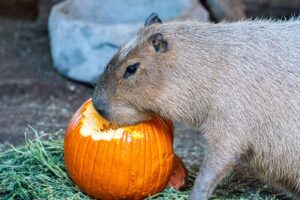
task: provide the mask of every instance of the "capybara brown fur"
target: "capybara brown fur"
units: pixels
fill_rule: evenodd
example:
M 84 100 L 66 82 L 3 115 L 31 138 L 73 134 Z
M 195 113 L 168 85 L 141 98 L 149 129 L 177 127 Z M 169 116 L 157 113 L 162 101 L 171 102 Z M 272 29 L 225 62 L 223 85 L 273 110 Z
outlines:
M 157 114 L 165 118 L 183 122 L 200 129 L 203 133 L 208 145 L 208 149 L 189 198 L 194 199 L 208 199 L 216 186 L 232 169 L 241 160 L 245 161 L 266 180 L 290 193 L 295 198 L 300 198 L 300 19 L 293 19 L 285 21 L 257 20 L 215 24 L 192 21 L 162 23 L 156 14 L 152 14 L 147 20 L 144 26 L 130 42 L 123 46 L 110 62 L 99 79 L 93 95 L 93 103 L 98 112 L 113 123 L 119 125 L 131 125 L 148 119 Z

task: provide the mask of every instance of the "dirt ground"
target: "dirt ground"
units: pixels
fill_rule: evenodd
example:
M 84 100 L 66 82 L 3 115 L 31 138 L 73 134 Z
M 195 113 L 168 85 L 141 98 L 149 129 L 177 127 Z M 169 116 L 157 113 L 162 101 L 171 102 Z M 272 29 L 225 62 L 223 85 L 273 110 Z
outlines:
M 55 132 L 61 129 L 65 129 L 67 123 L 73 113 L 84 100 L 91 96 L 92 89 L 81 84 L 73 82 L 59 75 L 53 67 L 51 62 L 50 51 L 46 20 L 33 22 L 18 21 L 14 20 L 0 19 L 0 111 L 1 115 L 0 120 L 0 143 L 7 142 L 16 145 L 24 143 L 24 133 L 29 130 L 28 125 L 38 130 L 42 130 L 46 132 Z M 43 13 L 42 19 L 47 17 L 48 13 Z

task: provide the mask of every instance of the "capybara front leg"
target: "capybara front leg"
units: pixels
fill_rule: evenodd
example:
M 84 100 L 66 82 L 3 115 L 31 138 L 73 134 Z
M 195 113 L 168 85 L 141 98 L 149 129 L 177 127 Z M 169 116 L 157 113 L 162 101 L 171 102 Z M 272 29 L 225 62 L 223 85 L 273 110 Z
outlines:
M 237 158 L 235 154 L 225 147 L 219 146 L 215 148 L 209 148 L 206 154 L 202 165 L 196 178 L 193 188 L 189 197 L 189 200 L 207 200 L 211 195 L 213 191 L 218 184 L 232 169 L 236 162 Z

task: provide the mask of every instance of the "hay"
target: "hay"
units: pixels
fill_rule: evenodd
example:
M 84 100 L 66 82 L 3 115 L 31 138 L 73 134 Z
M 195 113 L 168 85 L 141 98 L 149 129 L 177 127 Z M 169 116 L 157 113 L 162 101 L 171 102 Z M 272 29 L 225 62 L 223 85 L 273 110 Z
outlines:
M 6 150 L 0 150 L 0 195 L 1 199 L 90 199 L 87 195 L 81 192 L 78 187 L 74 185 L 67 175 L 63 159 L 63 140 L 59 132 L 54 134 L 46 135 L 40 134 L 33 130 L 34 135 L 34 139 L 30 140 L 28 139 L 25 145 L 17 148 L 12 147 Z M 272 190 L 266 186 L 256 185 L 256 180 L 247 181 L 243 183 L 237 182 L 239 181 L 235 175 L 230 175 L 214 193 L 213 199 L 256 199 L 260 200 L 265 199 L 276 199 Z M 189 182 L 186 190 L 182 191 L 178 191 L 171 189 L 167 189 L 147 199 L 166 199 L 181 200 L 186 199 L 189 193 L 196 174 L 194 170 L 190 169 L 191 171 L 189 178 Z

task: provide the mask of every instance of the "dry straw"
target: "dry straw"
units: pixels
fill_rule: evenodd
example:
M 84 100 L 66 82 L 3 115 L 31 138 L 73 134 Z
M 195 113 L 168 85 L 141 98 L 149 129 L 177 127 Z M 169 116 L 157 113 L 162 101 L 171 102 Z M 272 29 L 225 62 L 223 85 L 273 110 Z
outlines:
M 36 130 L 32 129 L 34 135 L 33 139 L 27 139 L 26 144 L 17 148 L 11 147 L 5 150 L 0 150 L 0 199 L 69 199 L 90 199 L 87 195 L 81 192 L 72 182 L 67 175 L 63 159 L 63 141 L 61 131 L 53 134 L 39 134 Z M 267 186 L 257 185 L 257 181 L 253 178 L 243 182 L 239 182 L 235 175 L 231 175 L 224 182 L 214 193 L 213 199 L 252 199 L 265 200 L 275 199 L 274 192 Z M 186 199 L 190 191 L 195 175 L 195 171 L 191 169 L 187 189 L 180 191 L 176 191 L 172 189 L 166 189 L 162 192 L 147 199 L 178 200 L 182 200 Z

